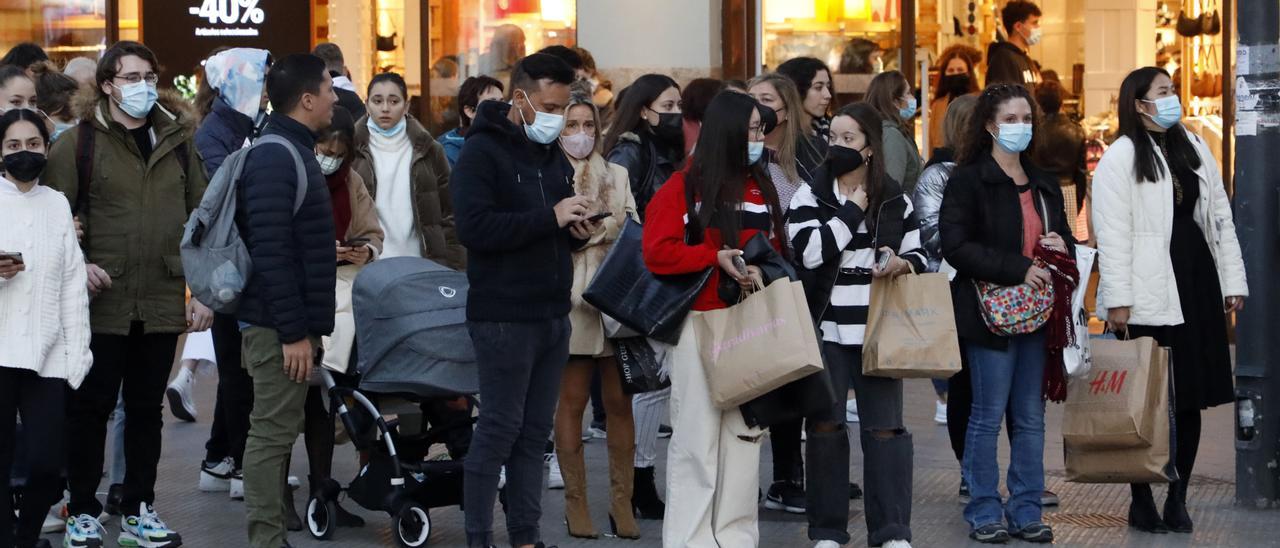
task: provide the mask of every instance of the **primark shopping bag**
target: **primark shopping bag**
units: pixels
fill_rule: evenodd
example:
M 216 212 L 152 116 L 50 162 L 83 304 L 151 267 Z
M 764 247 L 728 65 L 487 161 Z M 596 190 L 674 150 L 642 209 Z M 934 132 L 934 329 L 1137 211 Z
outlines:
M 1153 374 L 1155 390 L 1147 406 L 1150 410 L 1152 433 L 1149 446 L 1118 449 L 1101 449 L 1064 440 L 1064 456 L 1067 481 L 1082 483 L 1165 483 L 1179 480 L 1175 465 L 1173 444 L 1176 437 L 1174 386 L 1173 372 L 1169 348 L 1158 348 L 1155 352 L 1159 357 L 1155 362 Z M 1072 391 L 1079 388 L 1074 377 L 1068 389 L 1068 415 L 1073 411 L 1070 405 Z M 1102 370 L 1101 363 L 1095 363 L 1095 373 Z M 1109 378 L 1105 386 L 1111 387 Z
M 961 358 L 949 283 L 945 274 L 929 273 L 873 279 L 870 289 L 870 302 L 864 346 L 862 367 L 864 375 L 895 378 L 949 378 L 960 371 Z
M 739 303 L 724 309 L 707 311 L 695 316 L 692 320 L 700 356 L 714 405 L 721 409 L 736 407 L 787 384 L 823 370 L 823 362 L 801 282 L 781 279 L 763 288 L 758 288 Z
M 1156 423 L 1164 411 L 1152 407 L 1150 403 L 1161 397 L 1168 375 L 1168 353 L 1161 350 L 1154 339 L 1146 337 L 1132 340 L 1093 340 L 1092 353 L 1093 366 L 1088 376 L 1070 377 L 1062 427 L 1064 443 L 1079 449 L 1121 449 L 1150 447 L 1154 441 Z

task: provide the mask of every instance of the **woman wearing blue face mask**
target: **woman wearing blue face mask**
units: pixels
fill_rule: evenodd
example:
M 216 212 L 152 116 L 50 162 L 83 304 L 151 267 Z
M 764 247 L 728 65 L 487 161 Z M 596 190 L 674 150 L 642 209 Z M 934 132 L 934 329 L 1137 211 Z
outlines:
M 51 62 L 41 62 L 32 66 L 35 80 L 35 87 L 38 107 L 46 116 L 46 127 L 50 129 L 50 142 L 54 141 L 68 129 L 76 125 L 78 121 L 71 105 L 73 98 L 80 85 L 72 78 L 62 73 Z
M 760 160 L 763 155 L 766 130 L 760 118 L 765 107 L 743 93 L 721 92 L 708 106 L 691 165 L 673 175 L 651 199 L 643 237 L 643 253 L 647 268 L 659 275 L 687 274 L 712 269 L 711 277 L 693 302 L 691 315 L 730 306 L 721 296 L 720 280 L 748 287 L 761 277 L 759 267 L 751 266 L 741 273 L 733 262 L 747 242 L 757 234 L 765 234 L 778 252 L 785 256 L 783 213 L 775 189 Z M 719 409 L 712 403 L 692 322 L 687 320 L 671 360 L 671 401 L 673 434 L 668 451 L 668 496 L 663 527 L 663 545 L 669 547 L 757 546 L 759 541 L 757 500 L 759 456 L 765 430 L 747 426 L 738 408 Z
M 1020 336 L 1002 336 L 989 331 L 982 316 L 974 282 L 987 282 L 1002 286 L 1028 285 L 1038 290 L 1054 283 L 1049 271 L 1031 258 L 1041 253 L 1074 253 L 1058 181 L 1029 163 L 1037 110 L 1029 92 L 1021 86 L 1004 84 L 988 87 L 979 97 L 956 168 L 945 189 L 939 220 L 943 256 L 958 272 L 952 286 L 957 328 L 969 361 L 973 400 L 967 431 L 962 469 L 972 494 L 964 512 L 973 539 L 986 543 L 1006 543 L 1012 536 L 1031 542 L 1052 542 L 1053 532 L 1042 520 L 1044 421 L 1043 385 L 1046 363 L 1046 328 Z M 1010 424 L 1009 500 L 1003 504 L 999 491 L 998 436 L 1007 411 Z
M 1200 440 L 1201 410 L 1234 401 L 1234 393 L 1225 314 L 1241 310 L 1249 290 L 1231 209 L 1215 159 L 1203 140 L 1180 125 L 1181 105 L 1168 73 L 1153 66 L 1132 71 L 1121 84 L 1118 107 L 1120 136 L 1098 163 L 1093 185 L 1092 213 L 1100 256 L 1099 306 L 1112 330 L 1136 337 L 1153 336 L 1161 346 L 1171 346 L 1176 408 L 1175 463 L 1180 480 L 1172 483 L 1161 514 L 1157 512 L 1149 484 L 1131 485 L 1133 498 L 1129 513 L 1129 526 L 1148 532 L 1192 533 L 1192 522 L 1186 510 L 1187 490 Z
M 356 123 L 355 158 L 351 167 L 364 180 L 370 195 L 374 197 L 380 223 L 385 234 L 384 246 L 381 257 L 413 256 L 426 258 L 454 269 L 462 269 L 465 264 L 465 253 L 457 239 L 453 223 L 453 209 L 448 187 L 451 171 L 444 149 L 409 112 L 407 85 L 401 75 L 383 72 L 372 79 L 368 88 L 367 115 Z
M 923 162 L 915 138 L 913 121 L 917 111 L 917 101 L 909 84 L 901 72 L 889 71 L 877 75 L 869 85 L 864 101 L 875 109 L 883 117 L 884 149 L 884 164 L 887 175 L 900 183 L 906 195 L 912 195 L 922 169 Z

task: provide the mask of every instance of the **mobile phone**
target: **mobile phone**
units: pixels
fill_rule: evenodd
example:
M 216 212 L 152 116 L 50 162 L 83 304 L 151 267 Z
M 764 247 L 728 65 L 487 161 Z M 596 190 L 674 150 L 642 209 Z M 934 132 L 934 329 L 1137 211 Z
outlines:
M 592 223 L 597 222 L 605 218 L 612 216 L 612 211 L 603 211 L 605 212 L 600 212 L 588 218 L 587 221 Z
M 740 274 L 744 276 L 748 274 L 747 266 L 744 260 L 741 255 L 733 256 L 733 264 L 735 268 Z
M 877 268 L 882 271 L 886 269 L 892 256 L 889 252 L 885 251 L 877 251 Z
M 369 243 L 369 238 L 353 238 L 342 243 L 340 247 L 352 248 L 361 246 L 365 245 Z
M 6 252 L 0 251 L 0 258 L 12 260 L 16 264 L 24 264 L 23 255 L 19 252 Z

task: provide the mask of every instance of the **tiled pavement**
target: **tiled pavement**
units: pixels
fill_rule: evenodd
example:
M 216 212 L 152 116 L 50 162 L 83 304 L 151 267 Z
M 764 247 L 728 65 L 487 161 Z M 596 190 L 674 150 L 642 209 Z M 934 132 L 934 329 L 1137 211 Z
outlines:
M 1061 546 L 1280 546 L 1280 512 L 1245 510 L 1234 506 L 1234 460 L 1231 407 L 1220 407 L 1206 413 L 1204 437 L 1188 503 L 1197 528 L 1193 535 L 1146 535 L 1130 531 L 1123 525 L 1129 497 L 1127 486 L 1069 484 L 1064 481 L 1060 433 L 1061 406 L 1049 406 L 1046 460 L 1049 488 L 1061 494 L 1062 506 L 1045 518 L 1054 525 Z M 198 467 L 209 426 L 208 415 L 213 406 L 214 378 L 200 376 L 197 390 L 201 421 L 194 424 L 178 423 L 167 415 L 157 504 L 163 518 L 187 539 L 186 547 L 199 548 L 233 548 L 247 545 L 242 503 L 229 501 L 224 493 L 202 493 L 195 490 Z M 957 498 L 958 470 L 947 440 L 946 428 L 933 423 L 932 389 L 927 381 L 908 381 L 906 419 L 915 440 L 915 467 L 913 520 L 914 546 L 969 546 Z M 546 491 L 544 498 L 543 532 L 546 542 L 564 547 L 660 546 L 660 522 L 642 522 L 643 537 L 639 542 L 605 538 L 593 541 L 568 538 L 563 525 L 562 491 Z M 332 542 L 317 542 L 304 533 L 292 533 L 290 540 L 297 548 L 393 547 L 387 516 L 364 511 L 348 501 L 344 506 L 364 516 L 369 523 L 362 529 L 341 529 Z M 804 517 L 761 509 L 761 547 L 808 546 Z M 587 445 L 591 497 L 596 528 L 607 528 L 605 444 L 598 440 Z M 431 546 L 464 547 L 461 511 L 456 508 L 434 510 Z M 340 481 L 350 480 L 356 469 L 350 446 L 338 447 L 333 465 Z M 856 547 L 866 543 L 861 500 L 851 503 L 850 530 Z M 295 474 L 305 477 L 305 456 L 300 442 L 294 449 Z M 762 482 L 768 482 L 769 458 L 767 442 L 761 465 Z M 860 453 L 854 449 L 854 478 L 861 483 Z M 305 503 L 305 489 L 295 494 L 300 510 Z M 1157 501 L 1163 501 L 1163 489 L 1156 490 Z M 496 523 L 502 524 L 501 510 L 496 510 Z M 114 520 L 106 525 L 113 532 L 118 526 Z M 504 543 L 506 534 L 499 532 L 497 540 Z M 106 546 L 115 546 L 113 535 Z M 1002 461 L 1008 460 L 1002 447 Z

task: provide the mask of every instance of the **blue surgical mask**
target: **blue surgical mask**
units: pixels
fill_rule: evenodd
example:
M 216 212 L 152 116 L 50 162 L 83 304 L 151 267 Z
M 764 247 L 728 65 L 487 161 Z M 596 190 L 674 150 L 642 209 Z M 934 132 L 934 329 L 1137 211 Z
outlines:
M 1170 128 L 1178 123 L 1182 116 L 1182 108 L 1179 97 L 1175 95 L 1168 96 L 1159 98 L 1153 101 L 1147 100 L 1142 101 L 1154 104 L 1157 110 L 1156 115 L 1152 116 L 1143 111 L 1143 114 L 1148 116 L 1159 126 L 1166 129 Z
M 387 138 L 395 137 L 405 131 L 407 124 L 407 118 L 401 118 L 397 124 L 388 129 L 384 129 L 375 122 L 374 118 L 368 117 L 366 125 L 370 131 Z
M 527 92 L 520 90 L 525 96 L 526 100 L 535 111 L 536 115 L 532 124 L 525 120 L 522 110 L 518 111 L 521 117 L 526 135 L 532 141 L 542 144 L 549 144 L 557 140 L 563 130 L 565 123 L 564 116 L 538 111 L 529 98 Z
M 144 119 L 149 115 L 158 98 L 158 93 L 155 86 L 144 81 L 118 86 L 121 93 L 121 98 L 117 103 L 123 112 L 135 119 Z
M 754 165 L 762 158 L 765 146 L 764 141 L 753 141 L 748 143 L 748 165 Z
M 899 112 L 900 116 L 905 120 L 909 120 L 916 114 L 918 105 L 917 101 L 914 96 L 909 96 L 907 105 L 901 108 Z
M 50 137 L 50 142 L 54 141 L 63 133 L 67 130 L 77 125 L 79 121 L 67 122 L 56 121 L 53 121 L 54 129 Z
M 1032 140 L 1033 132 L 1033 126 L 1029 123 L 1005 123 L 998 125 L 998 135 L 993 135 L 996 143 L 999 147 L 1008 152 L 1015 153 L 1020 153 L 1026 150 Z

